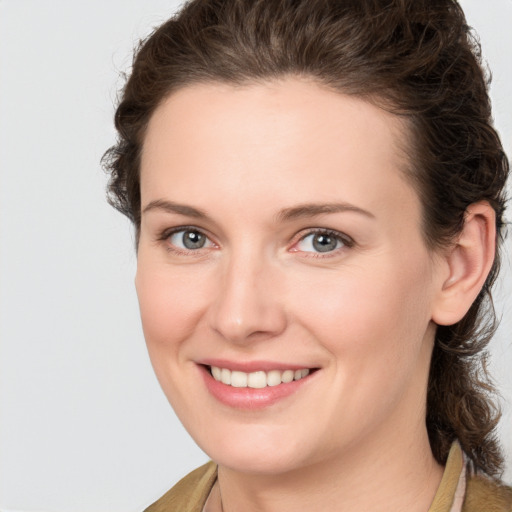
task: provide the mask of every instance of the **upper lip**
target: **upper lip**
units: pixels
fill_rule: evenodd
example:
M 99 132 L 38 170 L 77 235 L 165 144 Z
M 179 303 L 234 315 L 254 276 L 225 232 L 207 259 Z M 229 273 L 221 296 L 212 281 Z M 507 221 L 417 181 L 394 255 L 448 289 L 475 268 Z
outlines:
M 309 365 L 299 364 L 294 364 L 272 361 L 259 360 L 251 361 L 234 361 L 223 359 L 208 359 L 197 360 L 195 363 L 206 366 L 213 366 L 228 369 L 232 371 L 239 371 L 249 373 L 259 371 L 263 371 L 267 372 L 273 370 L 289 370 L 310 369 L 315 368 Z

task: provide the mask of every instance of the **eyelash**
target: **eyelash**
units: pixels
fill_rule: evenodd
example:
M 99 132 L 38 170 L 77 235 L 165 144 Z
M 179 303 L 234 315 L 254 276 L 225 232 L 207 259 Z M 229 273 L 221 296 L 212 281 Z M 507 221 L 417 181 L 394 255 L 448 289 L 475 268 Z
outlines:
M 173 235 L 180 232 L 186 232 L 188 231 L 200 233 L 204 236 L 211 242 L 211 237 L 201 229 L 200 229 L 195 226 L 179 226 L 174 228 L 163 230 L 158 237 L 157 241 L 162 242 L 166 242 L 165 247 L 168 252 L 180 255 L 191 256 L 201 256 L 201 252 L 200 249 L 192 250 L 182 249 L 172 245 L 169 242 L 169 238 Z
M 340 250 L 353 248 L 356 244 L 352 238 L 345 234 L 335 230 L 324 228 L 313 228 L 301 233 L 299 237 L 293 241 L 292 252 L 304 252 L 308 257 L 319 258 L 326 258 L 338 255 Z M 293 247 L 310 236 L 316 234 L 323 234 L 334 238 L 341 242 L 342 247 L 324 253 L 318 252 L 293 250 Z M 170 237 L 176 233 L 190 231 L 200 233 L 213 243 L 210 236 L 201 229 L 195 226 L 179 226 L 174 228 L 163 230 L 156 240 L 160 242 L 167 242 L 165 245 L 167 251 L 175 254 L 189 256 L 200 256 L 201 249 L 189 250 L 178 248 L 172 245 L 168 242 Z
M 309 230 L 305 233 L 301 233 L 298 239 L 293 244 L 294 247 L 309 236 L 317 234 L 327 235 L 336 239 L 341 242 L 342 246 L 331 251 L 328 251 L 324 253 L 311 251 L 305 251 L 293 250 L 293 252 L 303 252 L 308 255 L 305 257 L 320 258 L 326 258 L 338 256 L 340 251 L 352 248 L 355 246 L 355 242 L 352 238 L 345 234 L 335 230 L 324 228 L 314 228 Z

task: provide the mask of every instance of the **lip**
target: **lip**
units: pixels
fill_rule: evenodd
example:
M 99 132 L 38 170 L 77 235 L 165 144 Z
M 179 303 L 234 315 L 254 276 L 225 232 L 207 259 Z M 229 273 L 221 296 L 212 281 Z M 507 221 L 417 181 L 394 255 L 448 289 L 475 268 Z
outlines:
M 307 368 L 313 368 L 307 365 L 291 364 L 269 361 L 232 361 L 224 359 L 204 359 L 196 361 L 197 364 L 205 366 L 215 366 L 221 368 L 225 368 L 231 371 L 241 371 L 247 373 L 258 371 L 263 371 L 268 372 L 274 370 L 295 370 Z
M 277 369 L 284 370 L 288 369 L 293 370 L 305 368 L 305 366 L 293 365 L 285 365 L 267 362 L 263 364 L 255 362 L 245 363 L 214 360 L 210 360 L 215 362 L 210 364 L 198 363 L 198 367 L 201 373 L 208 392 L 219 402 L 232 408 L 244 410 L 259 410 L 264 409 L 292 395 L 308 384 L 317 372 L 315 371 L 303 378 L 287 383 L 282 383 L 276 386 L 269 386 L 257 389 L 253 388 L 238 388 L 227 385 L 214 379 L 209 370 L 208 366 L 217 366 L 223 368 L 227 368 L 231 370 L 248 372 L 261 370 L 264 371 L 269 371 Z

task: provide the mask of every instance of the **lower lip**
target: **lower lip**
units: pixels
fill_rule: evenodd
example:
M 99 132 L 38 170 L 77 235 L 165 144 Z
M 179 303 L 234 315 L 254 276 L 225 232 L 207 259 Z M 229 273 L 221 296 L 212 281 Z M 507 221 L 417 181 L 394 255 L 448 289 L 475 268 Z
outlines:
M 263 409 L 270 406 L 294 393 L 307 383 L 314 374 L 310 374 L 303 378 L 287 383 L 282 383 L 276 386 L 267 386 L 264 388 L 239 388 L 224 384 L 214 379 L 208 368 L 200 365 L 200 369 L 207 388 L 211 395 L 223 404 L 237 409 L 254 410 Z

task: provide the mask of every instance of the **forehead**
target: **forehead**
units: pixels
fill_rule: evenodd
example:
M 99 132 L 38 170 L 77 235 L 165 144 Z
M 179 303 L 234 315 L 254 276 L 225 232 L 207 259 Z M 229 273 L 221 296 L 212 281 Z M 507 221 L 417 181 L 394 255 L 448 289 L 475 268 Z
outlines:
M 239 86 L 217 83 L 188 86 L 170 95 L 156 110 L 149 123 L 144 142 L 141 165 L 141 186 L 143 202 L 158 199 L 157 195 L 168 194 L 172 200 L 177 195 L 189 197 L 192 192 L 198 201 L 207 201 L 216 190 L 231 204 L 246 208 L 246 201 L 258 193 L 282 198 L 284 203 L 292 201 L 299 202 L 349 200 L 358 202 L 360 207 L 367 209 L 380 203 L 391 194 L 398 202 L 413 191 L 404 178 L 407 165 L 404 148 L 408 130 L 399 118 L 361 99 L 332 91 L 311 80 L 288 78 L 277 81 Z
M 284 135 L 288 135 L 290 140 L 303 129 L 309 130 L 309 138 L 312 144 L 324 141 L 327 146 L 332 139 L 329 133 L 335 137 L 345 128 L 362 137 L 372 137 L 375 146 L 382 142 L 388 146 L 391 141 L 396 156 L 404 156 L 405 142 L 409 133 L 408 126 L 404 120 L 356 96 L 343 94 L 333 90 L 311 78 L 301 77 L 288 77 L 272 81 L 234 85 L 216 82 L 193 84 L 177 90 L 166 98 L 153 114 L 146 132 L 144 148 L 147 155 L 147 147 L 153 145 L 155 132 L 164 128 L 169 135 L 190 132 L 197 136 L 203 136 L 206 142 L 220 135 L 216 142 L 220 142 L 224 130 L 232 130 L 231 138 L 244 137 L 247 142 L 259 143 L 263 140 L 270 143 L 274 134 L 279 134 L 282 142 Z

